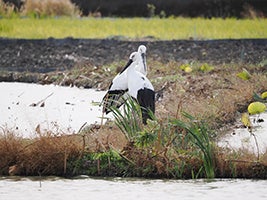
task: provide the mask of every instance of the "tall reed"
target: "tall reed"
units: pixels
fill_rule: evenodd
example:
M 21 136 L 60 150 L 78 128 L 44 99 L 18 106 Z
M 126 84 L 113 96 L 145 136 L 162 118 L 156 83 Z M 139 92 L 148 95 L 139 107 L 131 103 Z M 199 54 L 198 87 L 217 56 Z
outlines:
M 187 113 L 183 113 L 184 117 L 190 121 L 188 123 L 177 119 L 172 120 L 172 122 L 171 122 L 173 125 L 183 129 L 189 134 L 192 136 L 192 142 L 201 150 L 203 158 L 202 158 L 206 175 L 207 178 L 214 178 L 215 176 L 214 158 L 213 151 L 213 145 L 209 135 L 209 131 L 206 124 L 204 122 L 196 120 L 195 118 Z

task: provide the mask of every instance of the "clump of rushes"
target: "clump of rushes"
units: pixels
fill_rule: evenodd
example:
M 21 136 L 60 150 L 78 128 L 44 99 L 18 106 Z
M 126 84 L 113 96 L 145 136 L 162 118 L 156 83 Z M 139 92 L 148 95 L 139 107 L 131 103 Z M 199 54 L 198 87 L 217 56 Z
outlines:
M 27 175 L 31 176 L 42 175 L 54 175 L 63 176 L 71 174 L 71 166 L 68 165 L 73 159 L 77 159 L 82 151 L 82 146 L 80 142 L 76 139 L 70 136 L 61 135 L 57 135 L 50 132 L 39 134 L 36 138 L 32 139 L 25 139 L 17 135 L 12 131 L 3 128 L 0 131 L 0 174 L 5 175 Z
M 142 114 L 140 105 L 135 102 L 130 96 L 125 102 L 122 111 L 114 106 L 111 110 L 115 118 L 115 122 L 116 124 L 124 134 L 127 139 L 129 142 L 133 142 L 137 136 L 137 135 L 142 129 Z
M 186 113 L 184 113 L 184 115 L 189 121 L 190 122 L 186 123 L 180 120 L 176 119 L 172 121 L 173 125 L 178 127 L 181 128 L 186 131 L 186 133 L 190 135 L 191 140 L 195 146 L 196 145 L 199 148 L 202 153 L 202 158 L 206 175 L 207 178 L 214 178 L 215 175 L 214 170 L 214 163 L 213 146 L 214 146 L 211 140 L 210 139 L 209 131 L 206 124 L 204 122 L 196 120 L 194 117 Z

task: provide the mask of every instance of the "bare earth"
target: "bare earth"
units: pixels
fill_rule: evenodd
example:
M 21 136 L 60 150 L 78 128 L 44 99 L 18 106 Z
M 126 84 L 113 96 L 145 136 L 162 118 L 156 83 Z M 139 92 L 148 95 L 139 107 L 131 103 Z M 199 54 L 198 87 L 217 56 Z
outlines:
M 162 62 L 177 61 L 193 61 L 206 62 L 210 64 L 244 63 L 257 64 L 267 58 L 267 39 L 252 39 L 230 40 L 212 40 L 204 41 L 184 40 L 162 41 L 158 41 L 147 39 L 143 41 L 127 41 L 111 39 L 98 40 L 94 39 L 75 39 L 71 38 L 61 39 L 34 40 L 16 39 L 8 39 L 0 38 L 0 71 L 19 72 L 39 72 L 43 73 L 57 70 L 61 71 L 71 69 L 77 62 L 84 61 L 89 62 L 93 65 L 98 66 L 127 59 L 130 53 L 136 50 L 139 44 L 145 44 L 148 48 L 148 58 Z M 4 78 L 10 81 L 14 81 L 11 76 Z M 2 76 L 0 80 L 4 79 Z

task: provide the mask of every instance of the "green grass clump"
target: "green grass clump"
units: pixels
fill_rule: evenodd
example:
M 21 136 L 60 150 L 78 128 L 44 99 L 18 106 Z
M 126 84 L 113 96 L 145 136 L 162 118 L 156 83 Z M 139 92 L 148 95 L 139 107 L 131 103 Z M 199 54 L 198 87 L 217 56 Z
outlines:
M 119 128 L 122 131 L 129 142 L 133 142 L 138 134 L 141 130 L 141 108 L 133 99 L 129 97 L 128 100 L 125 100 L 125 104 L 123 107 L 123 111 L 122 111 L 118 108 L 113 107 L 111 110 L 115 118 L 116 122 L 115 121 L 116 124 Z
M 133 39 L 149 37 L 165 40 L 180 39 L 219 39 L 230 38 L 234 39 L 241 38 L 267 38 L 267 31 L 266 27 L 267 19 L 245 19 L 241 20 L 233 19 L 223 19 L 215 18 L 211 19 L 195 18 L 165 18 L 163 19 L 157 18 L 76 18 L 63 17 L 57 18 L 44 18 L 38 19 L 29 17 L 27 18 L 4 18 L 0 20 L 0 37 L 17 38 L 32 38 L 36 39 L 53 37 L 58 38 L 72 37 L 77 38 L 102 38 L 119 37 L 123 39 Z

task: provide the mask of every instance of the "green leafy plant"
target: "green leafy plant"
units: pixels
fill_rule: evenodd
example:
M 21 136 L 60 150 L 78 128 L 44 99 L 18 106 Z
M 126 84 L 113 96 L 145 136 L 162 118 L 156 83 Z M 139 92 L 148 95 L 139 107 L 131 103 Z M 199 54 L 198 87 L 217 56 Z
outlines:
M 206 63 L 205 63 L 199 67 L 199 70 L 203 72 L 210 72 L 210 71 L 214 70 L 214 67 Z
M 147 120 L 147 126 L 143 128 L 145 129 L 141 131 L 140 130 L 139 134 L 136 139 L 136 145 L 142 147 L 147 147 L 155 142 L 158 137 L 157 137 L 158 135 L 157 134 L 160 128 L 160 126 L 157 121 Z
M 180 67 L 180 69 L 187 73 L 191 73 L 193 70 L 191 65 L 189 64 L 182 64 Z
M 237 78 L 238 77 L 243 80 L 249 80 L 251 78 L 251 74 L 244 68 L 243 67 L 243 71 L 237 74 Z
M 252 102 L 248 107 L 248 112 L 253 115 L 255 114 L 259 114 L 265 112 L 266 108 L 266 105 L 264 103 L 258 102 Z

